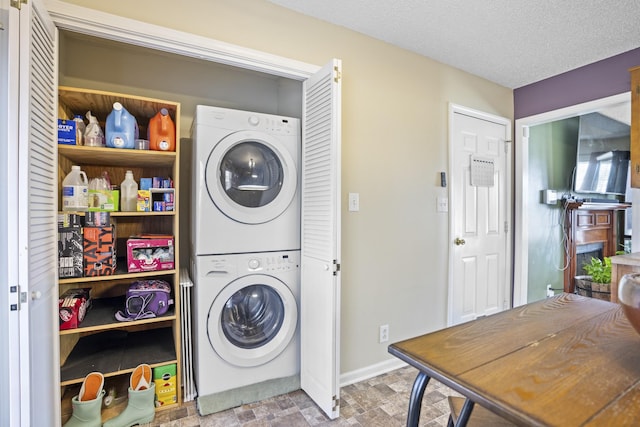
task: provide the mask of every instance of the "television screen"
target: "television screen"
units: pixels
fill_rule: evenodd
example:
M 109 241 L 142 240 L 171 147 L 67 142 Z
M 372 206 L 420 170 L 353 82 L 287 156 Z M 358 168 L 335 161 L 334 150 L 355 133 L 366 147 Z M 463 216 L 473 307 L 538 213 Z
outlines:
M 627 180 L 630 162 L 630 129 L 629 125 L 612 119 L 599 113 L 590 113 L 580 117 L 575 177 L 574 182 L 574 191 L 580 193 L 587 193 L 625 195 L 627 187 Z

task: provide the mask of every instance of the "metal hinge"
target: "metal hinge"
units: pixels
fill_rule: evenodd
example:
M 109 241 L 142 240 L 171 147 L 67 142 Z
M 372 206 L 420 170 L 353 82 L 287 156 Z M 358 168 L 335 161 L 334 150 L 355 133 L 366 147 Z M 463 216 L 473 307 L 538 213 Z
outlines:
M 509 152 L 509 147 L 512 142 L 511 140 L 505 140 L 504 149 L 505 154 L 508 154 Z
M 340 404 L 340 400 L 334 395 L 332 398 L 332 410 L 335 411 L 339 408 Z
M 504 226 L 504 232 L 507 233 L 509 232 L 509 225 L 508 221 L 505 221 Z
M 341 72 L 338 66 L 334 66 L 334 82 L 337 83 L 341 80 Z
M 341 266 L 342 265 L 338 263 L 337 260 L 333 260 L 334 269 L 333 271 L 333 275 L 336 276 L 339 271 L 340 273 Z
M 16 8 L 20 10 L 23 4 L 27 4 L 27 1 L 29 0 L 10 0 L 10 6 Z
M 10 311 L 16 311 L 20 310 L 21 297 L 20 299 L 19 297 L 16 304 L 15 302 L 10 304 Z M 9 289 L 10 294 L 19 294 L 19 291 L 20 287 L 18 286 L 10 286 Z

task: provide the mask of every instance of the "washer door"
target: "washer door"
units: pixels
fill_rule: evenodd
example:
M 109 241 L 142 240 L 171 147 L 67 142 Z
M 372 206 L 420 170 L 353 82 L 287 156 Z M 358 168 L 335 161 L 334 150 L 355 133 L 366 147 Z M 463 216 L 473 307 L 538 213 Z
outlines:
M 239 278 L 228 284 L 216 297 L 211 306 L 207 321 L 207 330 L 210 343 L 218 355 L 227 362 L 236 366 L 245 367 L 257 366 L 268 362 L 280 354 L 290 342 L 296 330 L 298 313 L 295 297 L 284 283 L 274 277 L 260 274 L 255 274 Z
M 288 151 L 282 147 L 275 138 L 261 132 L 253 131 L 239 131 L 224 137 L 211 151 L 205 169 L 205 181 L 209 196 L 218 209 L 231 219 L 245 224 L 259 224 L 273 220 L 285 211 L 292 201 L 297 187 L 297 171 L 295 162 Z

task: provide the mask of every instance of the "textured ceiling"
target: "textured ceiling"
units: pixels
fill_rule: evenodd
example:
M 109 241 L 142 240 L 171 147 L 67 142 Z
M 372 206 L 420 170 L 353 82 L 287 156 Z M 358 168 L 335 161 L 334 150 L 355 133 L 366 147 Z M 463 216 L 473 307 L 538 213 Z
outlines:
M 509 88 L 516 88 L 640 47 L 640 0 L 450 0 L 268 0 L 273 3 L 370 36 L 482 77 Z

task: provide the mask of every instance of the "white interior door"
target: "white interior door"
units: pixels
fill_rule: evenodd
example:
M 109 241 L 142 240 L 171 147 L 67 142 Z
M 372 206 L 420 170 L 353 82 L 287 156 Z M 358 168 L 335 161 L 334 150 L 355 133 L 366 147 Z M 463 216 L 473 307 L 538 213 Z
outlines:
M 301 387 L 331 419 L 339 417 L 339 410 L 340 296 L 340 218 L 341 158 L 340 154 L 341 116 L 341 61 L 333 60 L 304 83 L 302 157 L 301 264 Z
M 28 363 L 28 378 L 21 378 L 22 397 L 30 407 L 29 421 L 21 420 L 23 425 L 50 425 L 60 419 L 59 350 L 57 328 L 58 323 L 57 300 L 57 154 L 57 30 L 39 0 L 33 0 L 21 6 L 20 15 L 20 76 L 18 145 L 19 149 L 18 170 L 19 193 L 18 200 L 19 221 L 18 228 L 19 282 L 21 290 L 25 295 L 21 310 L 28 312 L 28 323 L 20 323 L 21 351 L 21 364 Z
M 510 204 L 511 182 L 511 144 L 506 142 L 511 139 L 510 123 L 507 119 L 493 116 L 452 105 L 450 111 L 451 228 L 450 244 L 449 325 L 457 324 L 507 309 L 511 306 Z

